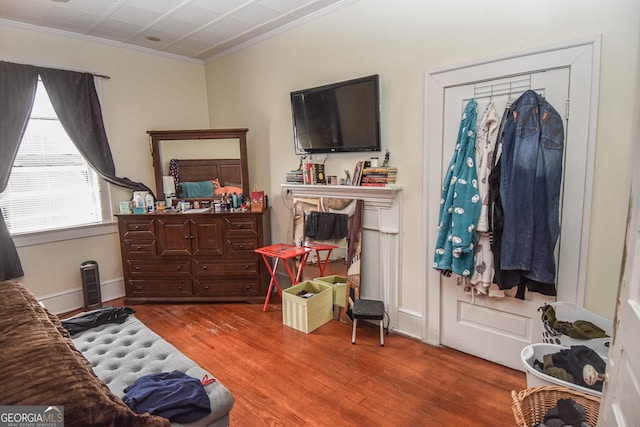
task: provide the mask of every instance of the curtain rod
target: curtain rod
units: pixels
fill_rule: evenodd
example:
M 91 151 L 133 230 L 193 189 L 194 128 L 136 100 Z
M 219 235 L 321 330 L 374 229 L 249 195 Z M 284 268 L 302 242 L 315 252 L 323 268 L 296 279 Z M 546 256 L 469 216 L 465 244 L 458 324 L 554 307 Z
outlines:
M 41 65 L 27 64 L 19 62 L 8 61 L 0 60 L 0 61 L 5 62 L 9 62 L 22 65 L 32 65 L 30 66 L 45 68 L 59 69 L 61 68 L 56 68 L 43 66 Z M 108 79 L 112 78 L 109 76 L 96 73 L 88 72 L 90 74 L 95 77 L 107 79 Z M 87 73 L 87 71 L 70 70 L 66 70 L 66 71 L 70 71 L 82 73 Z M 65 69 L 60 69 L 63 70 Z

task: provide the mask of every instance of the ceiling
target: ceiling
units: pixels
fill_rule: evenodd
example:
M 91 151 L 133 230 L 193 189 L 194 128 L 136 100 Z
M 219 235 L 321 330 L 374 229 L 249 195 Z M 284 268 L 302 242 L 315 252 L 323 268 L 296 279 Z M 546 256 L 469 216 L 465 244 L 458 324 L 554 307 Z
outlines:
M 105 40 L 143 48 L 203 61 L 222 55 L 226 52 L 238 49 L 347 3 L 347 0 L 0 0 L 0 19 Z

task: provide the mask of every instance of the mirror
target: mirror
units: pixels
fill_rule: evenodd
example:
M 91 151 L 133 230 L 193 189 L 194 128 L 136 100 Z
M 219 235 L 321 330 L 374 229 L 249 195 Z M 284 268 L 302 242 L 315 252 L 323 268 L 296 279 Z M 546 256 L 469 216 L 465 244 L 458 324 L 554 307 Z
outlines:
M 323 251 L 319 253 L 321 259 L 317 258 L 318 254 L 314 250 L 310 253 L 303 271 L 303 279 L 308 280 L 323 276 L 341 276 L 346 277 L 349 287 L 346 300 L 359 298 L 360 284 L 364 203 L 360 200 L 348 198 L 318 197 L 294 197 L 294 209 L 293 232 L 294 244 L 298 246 L 306 245 L 312 247 L 314 243 L 335 246 L 330 252 Z M 345 307 L 350 307 L 347 300 Z
M 176 194 L 178 198 L 204 200 L 213 199 L 215 195 L 199 197 L 186 197 L 181 192 L 182 188 L 192 184 L 204 182 L 215 182 L 221 187 L 216 187 L 216 194 L 228 188 L 230 193 L 240 191 L 248 198 L 250 188 L 248 176 L 246 135 L 249 129 L 216 129 L 147 131 L 150 136 L 156 188 L 156 198 L 161 201 L 166 197 L 163 176 L 175 176 L 176 188 Z

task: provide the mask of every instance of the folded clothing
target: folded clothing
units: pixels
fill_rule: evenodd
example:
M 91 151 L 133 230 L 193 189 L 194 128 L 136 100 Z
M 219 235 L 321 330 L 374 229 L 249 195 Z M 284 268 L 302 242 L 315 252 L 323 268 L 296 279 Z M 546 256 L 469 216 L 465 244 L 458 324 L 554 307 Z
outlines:
M 590 321 L 582 320 L 577 320 L 573 322 L 558 320 L 556 317 L 555 308 L 551 305 L 546 304 L 542 307 L 537 309 L 542 312 L 542 321 L 550 328 L 557 332 L 576 339 L 585 339 L 607 338 L 608 336 L 604 330 Z
M 543 356 L 543 367 L 542 372 L 548 375 L 562 380 L 570 383 L 577 384 L 572 374 L 568 372 L 564 369 L 559 367 L 554 366 L 553 361 L 553 354 L 547 354 Z
M 211 413 L 211 406 L 209 398 L 200 380 L 196 379 L 176 370 L 171 372 L 163 372 L 146 375 L 137 379 L 134 383 L 124 389 L 125 394 L 122 399 L 135 413 L 147 413 L 164 417 L 173 422 L 184 423 L 191 423 Z
M 585 387 L 596 390 L 602 391 L 606 363 L 592 348 L 582 346 L 573 346 L 569 349 L 565 349 L 551 355 L 550 359 L 546 354 L 544 358 L 544 373 L 551 376 Z
M 129 315 L 135 313 L 134 309 L 127 307 L 108 306 L 110 307 L 104 307 L 85 313 L 83 313 L 74 317 L 61 321 L 62 324 L 72 336 L 78 333 L 97 326 L 109 323 L 123 324 Z
M 572 399 L 559 399 L 554 407 L 549 410 L 545 415 L 542 423 L 538 424 L 537 427 L 564 427 L 568 426 L 573 427 L 588 427 L 586 420 L 586 410 Z
M 349 231 L 348 224 L 348 215 L 327 212 L 305 211 L 304 224 L 304 233 L 306 238 L 314 238 L 318 240 L 339 240 L 347 237 Z

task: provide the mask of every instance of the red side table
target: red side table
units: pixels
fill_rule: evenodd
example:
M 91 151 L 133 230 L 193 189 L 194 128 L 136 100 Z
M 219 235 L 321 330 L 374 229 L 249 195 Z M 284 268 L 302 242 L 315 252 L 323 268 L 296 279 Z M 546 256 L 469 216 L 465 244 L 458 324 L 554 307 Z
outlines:
M 338 248 L 339 246 L 321 243 L 315 242 L 305 242 L 304 246 L 313 250 L 315 250 L 318 262 L 318 266 L 320 271 L 320 276 L 324 276 L 326 267 L 331 256 L 332 250 Z M 323 262 L 320 255 L 321 251 L 328 251 Z
M 293 287 L 298 284 L 301 276 L 302 270 L 308 256 L 312 249 L 307 247 L 301 247 L 282 243 L 255 249 L 255 252 L 260 253 L 264 261 L 271 276 L 271 278 L 264 305 L 263 311 L 267 311 L 268 305 L 274 284 L 280 297 L 282 297 L 282 292 L 276 277 L 277 267 L 280 260 L 284 260 L 284 263 Z M 297 273 L 295 277 L 289 265 L 288 260 L 300 257 Z M 272 268 L 269 258 L 274 259 L 274 264 Z

